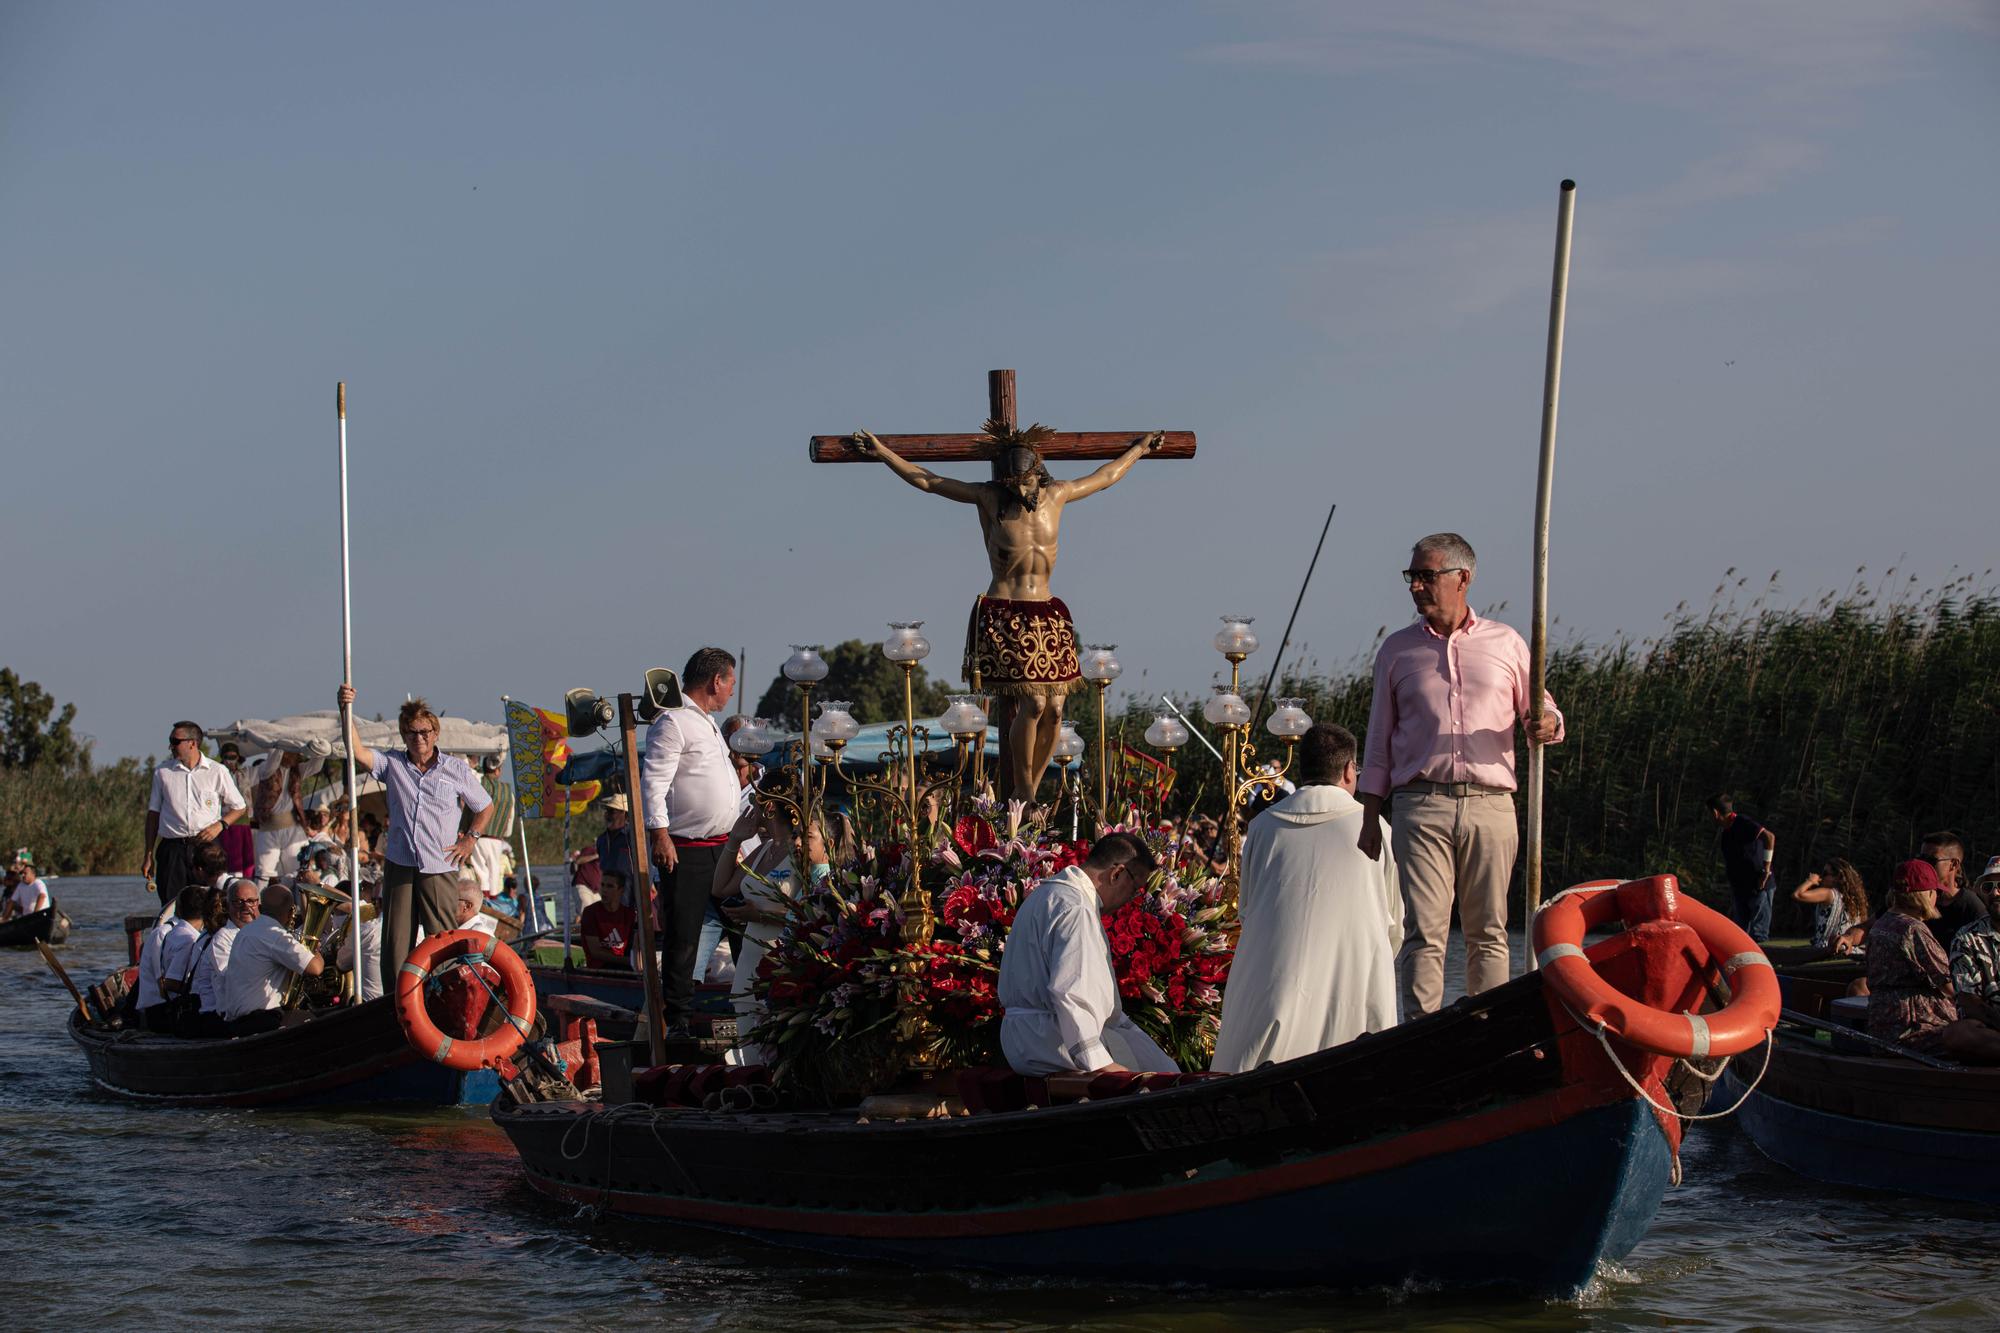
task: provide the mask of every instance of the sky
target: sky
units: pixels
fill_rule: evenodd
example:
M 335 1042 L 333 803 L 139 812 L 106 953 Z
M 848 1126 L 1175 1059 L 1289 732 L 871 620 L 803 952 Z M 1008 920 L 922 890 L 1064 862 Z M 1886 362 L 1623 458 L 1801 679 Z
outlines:
M 225 721 L 329 707 L 342 670 L 334 383 L 348 382 L 355 680 L 365 712 L 420 692 L 448 713 L 495 718 L 503 692 L 554 708 L 573 685 L 614 693 L 707 642 L 745 651 L 753 700 L 793 643 L 880 637 L 888 620 L 925 620 L 947 677 L 986 570 L 972 511 L 904 487 L 881 466 L 808 464 L 810 434 L 977 430 L 988 368 L 1016 369 L 1021 418 L 1074 430 L 1195 430 L 1196 460 L 1150 463 L 1067 513 L 1055 583 L 1087 640 L 1118 643 L 1126 690 L 1200 692 L 1224 663 L 1208 644 L 1222 613 L 1255 615 L 1267 669 L 1329 505 L 1339 506 L 1287 656 L 1345 669 L 1411 612 L 1397 575 L 1416 536 L 1456 529 L 1480 552 L 1474 601 L 1525 627 L 1557 183 L 1579 181 L 1552 524 L 1550 597 L 1559 641 L 1648 635 L 1681 600 L 1701 605 L 1729 567 L 1797 603 L 1891 565 L 1930 581 L 1987 569 L 1996 490 L 2000 10 L 1972 0 L 1315 4 L 108 4 L 12 0 L 0 7 L 0 604 L 0 660 L 76 706 L 100 758 L 160 753 L 172 720 Z

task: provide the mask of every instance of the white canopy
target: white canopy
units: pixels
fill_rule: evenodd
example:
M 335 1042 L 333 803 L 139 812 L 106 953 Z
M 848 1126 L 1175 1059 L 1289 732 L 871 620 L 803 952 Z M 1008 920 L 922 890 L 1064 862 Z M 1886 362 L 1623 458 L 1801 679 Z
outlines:
M 247 756 L 273 750 L 294 752 L 323 759 L 339 750 L 339 716 L 336 710 L 326 710 L 267 720 L 241 719 L 222 727 L 208 729 L 208 735 L 217 741 L 235 741 Z M 439 748 L 447 753 L 471 757 L 506 756 L 509 748 L 506 727 L 447 716 L 441 720 Z M 372 748 L 402 748 L 395 723 L 356 718 L 356 724 L 362 743 Z

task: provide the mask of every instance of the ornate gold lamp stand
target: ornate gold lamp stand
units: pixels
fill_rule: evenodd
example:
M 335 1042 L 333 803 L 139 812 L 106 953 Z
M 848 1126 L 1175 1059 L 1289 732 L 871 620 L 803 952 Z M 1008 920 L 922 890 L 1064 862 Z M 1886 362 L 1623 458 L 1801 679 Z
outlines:
M 1094 687 L 1097 725 L 1095 761 L 1097 784 L 1096 816 L 1100 833 L 1109 819 L 1109 770 L 1107 760 L 1107 743 L 1106 694 L 1109 686 L 1122 672 L 1122 665 L 1116 657 L 1116 644 L 1086 645 L 1079 662 L 1080 673 Z

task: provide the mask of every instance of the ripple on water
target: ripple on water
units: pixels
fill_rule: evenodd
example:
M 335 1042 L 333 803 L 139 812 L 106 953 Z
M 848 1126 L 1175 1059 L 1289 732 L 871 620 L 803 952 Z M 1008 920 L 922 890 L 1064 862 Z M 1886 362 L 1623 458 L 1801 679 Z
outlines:
M 71 1001 L 33 953 L 0 958 L 0 1134 L 33 1150 L 0 1155 L 0 1210 L 12 1252 L 62 1257 L 62 1281 L 49 1282 L 41 1265 L 0 1269 L 0 1304 L 11 1327 L 134 1326 L 266 1328 L 275 1324 L 410 1329 L 493 1323 L 526 1329 L 648 1326 L 708 1330 L 1028 1329 L 1226 1331 L 1410 1328 L 1546 1331 L 1683 1327 L 1851 1328 L 1872 1323 L 1958 1329 L 2000 1327 L 2000 1222 L 1977 1208 L 1825 1189 L 1782 1172 L 1727 1125 L 1689 1135 L 1685 1184 L 1669 1193 L 1651 1233 L 1630 1257 L 1604 1267 L 1578 1300 L 1554 1302 L 1422 1291 L 1235 1291 L 1019 1279 L 844 1263 L 669 1227 L 584 1216 L 527 1188 L 504 1137 L 481 1114 L 453 1111 L 356 1114 L 132 1107 L 96 1091 L 63 1027 Z M 147 903 L 134 880 L 65 880 L 56 889 L 78 927 L 59 954 L 81 983 L 123 960 L 120 916 Z M 1480 1206 L 1476 1181 L 1437 1207 Z

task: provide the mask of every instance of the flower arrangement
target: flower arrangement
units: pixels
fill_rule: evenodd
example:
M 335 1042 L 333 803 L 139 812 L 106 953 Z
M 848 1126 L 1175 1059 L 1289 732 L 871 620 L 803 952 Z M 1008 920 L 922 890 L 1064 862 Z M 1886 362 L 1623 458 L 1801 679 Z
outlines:
M 1003 815 L 987 803 L 935 839 L 917 876 L 933 913 L 928 938 L 899 901 L 896 890 L 910 883 L 909 847 L 887 844 L 842 866 L 793 902 L 791 919 L 760 963 L 754 987 L 768 1015 L 750 1037 L 762 1047 L 780 1085 L 810 1101 L 837 1105 L 886 1086 L 907 1068 L 1001 1064 L 998 974 L 1009 930 L 1025 897 L 1041 880 L 1081 861 L 1089 844 L 1067 841 L 1024 822 L 1018 806 Z M 1233 946 L 1233 909 L 1199 857 L 1193 866 L 1162 871 L 1147 891 L 1104 919 L 1125 1012 L 1186 1069 L 1205 1068 L 1213 1049 Z M 1172 865 L 1178 850 L 1159 834 L 1145 834 L 1164 868 Z

